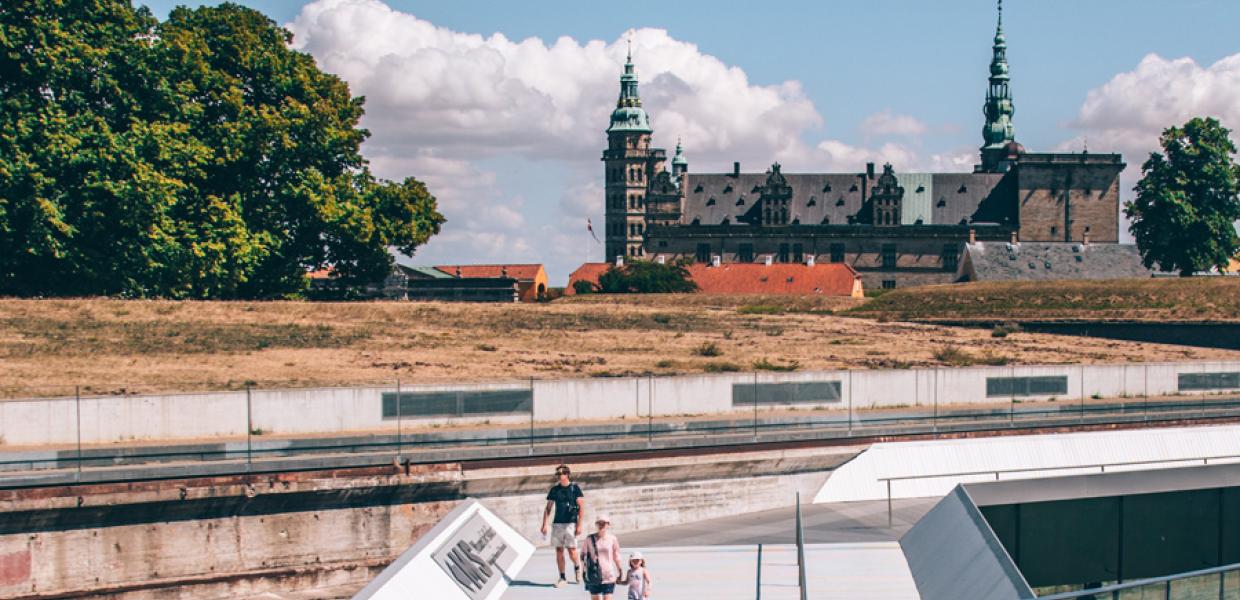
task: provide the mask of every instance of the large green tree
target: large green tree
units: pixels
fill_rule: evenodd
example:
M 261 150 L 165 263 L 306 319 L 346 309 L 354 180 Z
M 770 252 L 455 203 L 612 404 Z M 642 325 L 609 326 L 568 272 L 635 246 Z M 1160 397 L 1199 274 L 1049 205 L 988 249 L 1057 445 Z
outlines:
M 1224 268 L 1240 249 L 1240 240 L 1234 224 L 1240 219 L 1240 196 L 1238 192 L 1240 169 L 1232 159 L 1236 147 L 1229 136 L 1230 132 L 1213 118 L 1194 118 L 1181 127 L 1170 127 L 1161 136 L 1162 153 L 1153 153 L 1142 166 L 1143 176 L 1136 187 L 1137 197 L 1125 205 L 1125 213 L 1131 221 L 1131 229 L 1147 267 L 1157 266 L 1163 271 L 1178 271 L 1183 277 L 1214 268 Z
M 368 133 L 358 127 L 364 105 L 339 78 L 318 70 L 310 56 L 289 49 L 290 34 L 259 12 L 232 4 L 173 11 L 163 23 L 124 0 L 28 0 L 0 4 L 0 293 L 27 295 L 108 295 L 216 298 L 265 298 L 293 296 L 305 288 L 305 270 L 330 264 L 346 284 L 378 279 L 391 268 L 388 246 L 410 253 L 438 231 L 443 219 L 425 186 L 411 177 L 401 182 L 380 181 L 371 175 L 359 150 Z
M 664 264 L 640 260 L 633 260 L 621 266 L 613 266 L 599 276 L 598 291 L 605 293 L 682 293 L 693 292 L 698 289 L 684 263 L 673 262 Z

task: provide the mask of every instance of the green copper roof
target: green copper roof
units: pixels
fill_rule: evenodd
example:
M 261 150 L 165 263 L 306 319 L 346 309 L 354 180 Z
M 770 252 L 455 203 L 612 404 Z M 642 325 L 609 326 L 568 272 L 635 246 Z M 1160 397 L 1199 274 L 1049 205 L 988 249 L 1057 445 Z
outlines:
M 994 41 L 992 61 L 990 67 L 990 75 L 985 106 L 986 122 L 983 129 L 984 145 L 983 150 L 1000 150 L 1015 139 L 1012 120 L 1014 109 L 1009 87 L 1009 68 L 1006 57 L 1007 46 L 1002 27 L 1002 0 L 999 0 L 998 8 L 999 12 L 998 24 Z
M 687 165 L 687 160 L 684 156 L 682 147 L 680 141 L 678 140 L 674 156 L 672 162 L 673 165 Z
M 631 48 L 624 67 L 624 73 L 620 76 L 621 88 L 616 108 L 611 115 L 611 122 L 607 132 L 623 132 L 648 133 L 652 132 L 648 114 L 641 107 L 641 101 L 638 91 L 638 79 L 632 63 Z

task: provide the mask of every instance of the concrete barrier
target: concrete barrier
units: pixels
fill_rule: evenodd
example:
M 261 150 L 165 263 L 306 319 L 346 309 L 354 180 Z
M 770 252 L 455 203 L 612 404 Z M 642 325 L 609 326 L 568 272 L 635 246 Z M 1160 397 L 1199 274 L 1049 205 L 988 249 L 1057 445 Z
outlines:
M 824 410 L 854 410 L 939 405 L 983 404 L 1135 396 L 1194 395 L 1238 390 L 1193 390 L 1181 393 L 1179 377 L 1186 374 L 1239 373 L 1240 361 L 1106 365 L 1052 365 L 776 373 L 745 373 L 659 377 L 554 380 L 452 385 L 403 385 L 402 394 L 462 393 L 505 391 L 529 393 L 531 411 L 397 417 L 384 412 L 384 398 L 396 392 L 396 386 L 376 387 L 235 391 L 210 393 L 92 397 L 25 399 L 0 402 L 0 446 L 70 445 L 80 439 L 85 445 L 143 440 L 175 440 L 245 436 L 248 431 L 270 434 L 309 434 L 376 431 L 393 432 L 400 426 L 409 428 L 476 423 L 505 424 L 724 414 L 753 410 L 752 398 L 760 398 L 756 385 L 777 397 L 801 383 L 820 382 L 837 386 L 839 397 L 798 402 L 795 407 Z M 786 408 L 793 405 L 762 401 L 759 408 Z

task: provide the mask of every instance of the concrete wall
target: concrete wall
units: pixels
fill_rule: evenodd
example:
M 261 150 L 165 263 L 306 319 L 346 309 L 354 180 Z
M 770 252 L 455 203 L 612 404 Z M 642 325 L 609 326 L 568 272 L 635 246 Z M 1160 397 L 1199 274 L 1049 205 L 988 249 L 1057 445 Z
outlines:
M 533 420 L 547 422 L 716 414 L 752 410 L 747 404 L 733 405 L 733 384 L 811 381 L 840 381 L 842 398 L 839 402 L 800 406 L 861 410 L 889 407 L 1002 403 L 1006 398 L 986 397 L 986 380 L 993 377 L 1066 376 L 1067 393 L 1017 398 L 1023 401 L 1176 394 L 1180 373 L 1240 371 L 1240 362 L 1201 362 L 1110 365 L 1072 365 L 801 372 L 795 373 L 746 373 L 645 378 L 602 378 L 465 385 L 403 386 L 402 391 L 425 391 L 533 389 Z M 85 444 L 245 436 L 247 424 L 247 401 L 245 391 L 215 393 L 84 398 L 81 403 L 81 439 Z M 396 431 L 396 419 L 382 417 L 382 393 L 395 391 L 392 387 L 251 391 L 249 427 L 267 434 L 303 434 L 360 431 Z M 76 442 L 78 427 L 74 398 L 0 401 L 0 446 L 70 445 Z M 531 417 L 527 414 L 459 418 L 403 419 L 406 430 L 422 425 L 472 423 L 524 423 Z

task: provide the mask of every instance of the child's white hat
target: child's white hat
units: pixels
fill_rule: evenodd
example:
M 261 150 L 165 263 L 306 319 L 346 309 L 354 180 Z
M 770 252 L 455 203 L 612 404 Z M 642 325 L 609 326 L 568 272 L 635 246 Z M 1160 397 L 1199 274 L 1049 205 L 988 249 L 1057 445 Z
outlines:
M 636 551 L 630 554 L 630 561 L 635 560 L 644 560 L 644 557 L 640 551 Z

